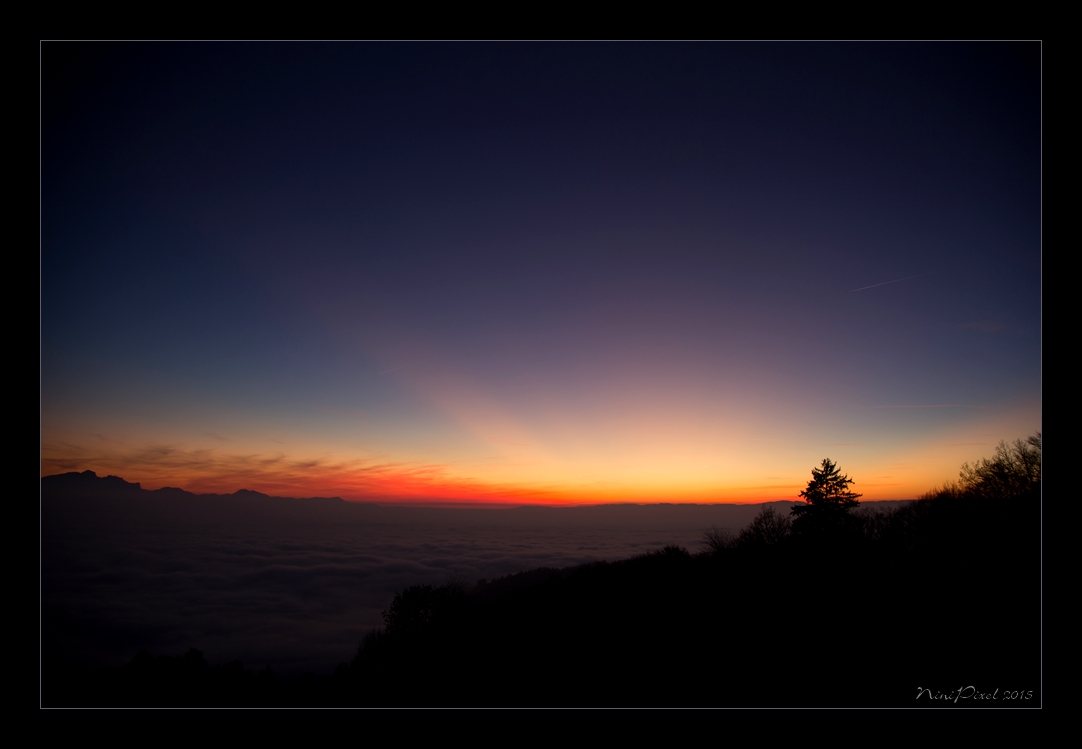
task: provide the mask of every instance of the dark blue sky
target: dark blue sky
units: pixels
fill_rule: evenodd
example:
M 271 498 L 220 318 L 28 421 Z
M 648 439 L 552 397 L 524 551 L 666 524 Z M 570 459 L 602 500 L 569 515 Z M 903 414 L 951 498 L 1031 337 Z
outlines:
M 44 43 L 42 47 L 42 471 L 93 469 L 137 481 L 230 491 L 242 487 L 356 497 L 515 498 L 542 500 L 792 498 L 825 453 L 835 458 L 876 498 L 909 496 L 953 476 L 959 461 L 990 453 L 986 446 L 1040 429 L 1041 155 L 1040 45 L 995 43 L 117 44 Z

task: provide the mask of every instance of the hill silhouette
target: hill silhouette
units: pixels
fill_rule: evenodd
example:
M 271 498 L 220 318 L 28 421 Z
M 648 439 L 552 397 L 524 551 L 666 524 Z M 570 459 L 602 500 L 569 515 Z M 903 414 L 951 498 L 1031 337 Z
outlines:
M 72 472 L 42 477 L 40 486 L 43 500 L 91 500 L 132 498 L 150 500 L 221 500 L 225 499 L 261 501 L 299 501 L 325 503 L 341 503 L 345 501 L 339 497 L 326 498 L 320 497 L 306 498 L 302 500 L 289 497 L 273 496 L 247 489 L 241 489 L 230 494 L 216 494 L 210 493 L 196 494 L 179 488 L 165 487 L 155 490 L 144 490 L 138 482 L 130 482 L 113 475 L 98 477 L 95 471 L 87 470 L 82 472 Z
M 532 570 L 469 584 L 460 580 L 408 587 L 397 594 L 384 613 L 384 627 L 366 634 L 353 657 L 331 674 L 289 680 L 244 670 L 239 663 L 211 667 L 200 654 L 155 658 L 144 652 L 123 668 L 91 670 L 64 663 L 49 663 L 44 676 L 46 704 L 441 706 L 849 706 L 1037 706 L 1041 705 L 1040 488 L 1038 435 L 1037 472 L 1025 481 L 1003 481 L 1002 461 L 973 466 L 965 480 L 893 509 L 864 508 L 854 513 L 853 534 L 791 533 L 783 514 L 769 506 L 738 535 L 716 530 L 706 535 L 706 551 L 695 555 L 679 545 L 617 562 Z

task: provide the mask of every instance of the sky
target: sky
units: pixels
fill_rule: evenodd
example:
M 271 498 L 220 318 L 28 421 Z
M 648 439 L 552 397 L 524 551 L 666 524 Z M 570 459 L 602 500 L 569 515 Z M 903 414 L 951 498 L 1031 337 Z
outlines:
M 957 476 L 960 464 L 1041 429 L 1041 51 L 1039 43 L 48 43 L 41 45 L 41 476 L 88 469 L 157 487 L 226 493 L 245 488 L 281 495 L 431 503 L 756 502 L 794 498 L 826 456 L 836 461 L 867 500 L 913 498 Z

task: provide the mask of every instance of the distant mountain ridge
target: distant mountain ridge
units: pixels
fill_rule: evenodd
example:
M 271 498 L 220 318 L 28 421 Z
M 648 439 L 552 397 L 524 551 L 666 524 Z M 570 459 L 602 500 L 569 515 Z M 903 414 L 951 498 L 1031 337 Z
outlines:
M 545 525 L 590 524 L 606 528 L 709 528 L 713 526 L 738 530 L 748 523 L 765 503 L 786 514 L 795 501 L 777 500 L 764 503 L 622 503 L 556 506 L 511 504 L 494 507 L 481 502 L 465 508 L 462 503 L 428 505 L 380 497 L 367 501 L 350 501 L 337 497 L 298 498 L 273 496 L 243 488 L 231 494 L 198 494 L 170 486 L 151 491 L 114 475 L 101 477 L 91 470 L 42 477 L 40 487 L 43 512 L 52 517 L 120 512 L 125 519 L 141 516 L 205 522 L 213 519 L 239 521 L 249 518 L 269 518 L 359 520 L 366 522 L 457 522 L 461 512 L 499 524 L 541 523 Z
M 241 489 L 229 494 L 198 494 L 174 487 L 165 487 L 155 490 L 144 490 L 139 482 L 129 482 L 115 475 L 100 477 L 92 470 L 80 471 L 41 477 L 41 499 L 59 498 L 85 498 L 90 499 L 105 498 L 112 499 L 127 498 L 166 499 L 249 499 L 344 502 L 341 497 L 322 497 L 300 498 L 274 496 L 247 489 Z

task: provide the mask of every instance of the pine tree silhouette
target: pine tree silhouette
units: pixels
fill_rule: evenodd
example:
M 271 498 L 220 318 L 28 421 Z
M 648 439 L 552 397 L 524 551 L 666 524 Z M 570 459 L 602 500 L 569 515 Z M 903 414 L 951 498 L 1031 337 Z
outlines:
M 795 516 L 792 531 L 798 534 L 846 527 L 851 519 L 850 511 L 859 505 L 858 498 L 863 495 L 848 490 L 854 481 L 842 473 L 835 463 L 826 457 L 822 462 L 821 467 L 812 469 L 812 478 L 805 489 L 799 493 L 807 504 L 792 507 L 791 514 Z

